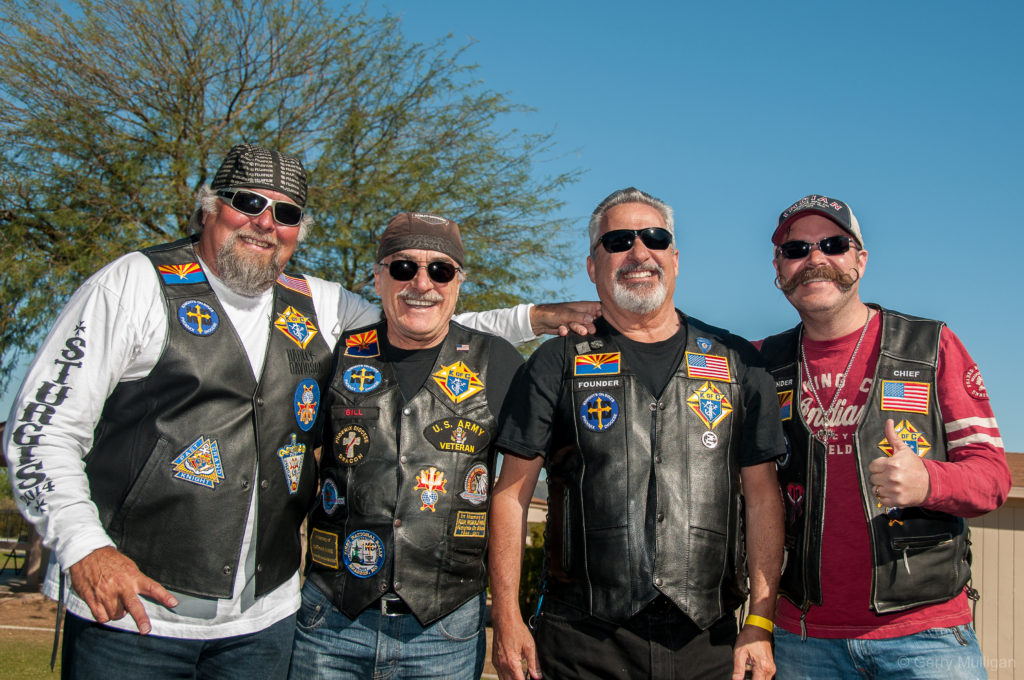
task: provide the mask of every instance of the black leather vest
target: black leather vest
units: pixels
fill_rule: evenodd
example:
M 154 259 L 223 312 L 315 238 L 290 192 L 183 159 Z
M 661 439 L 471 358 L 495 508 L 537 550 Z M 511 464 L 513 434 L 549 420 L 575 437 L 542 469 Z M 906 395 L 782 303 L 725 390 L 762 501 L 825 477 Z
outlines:
M 726 332 L 682 316 L 687 326 L 687 352 L 659 399 L 655 399 L 624 362 L 606 323 L 600 322 L 594 339 L 570 335 L 566 343 L 565 369 L 547 462 L 549 507 L 545 544 L 546 594 L 598 618 L 616 623 L 626 621 L 662 592 L 703 630 L 732 610 L 745 598 L 745 559 L 743 553 L 738 463 L 736 453 L 745 408 L 737 378 L 740 360 Z M 651 512 L 654 519 L 654 546 L 646 545 L 645 520 Z M 640 556 L 645 552 L 653 557 L 653 564 Z
M 854 437 L 862 505 L 870 536 L 873 568 L 870 609 L 880 614 L 904 610 L 920 605 L 945 601 L 960 593 L 970 577 L 969 533 L 966 519 L 918 508 L 880 508 L 872 493 L 868 468 L 872 460 L 885 454 L 879 445 L 887 445 L 884 433 L 886 419 L 893 418 L 898 430 L 908 426 L 908 444 L 929 459 L 946 460 L 945 432 L 935 388 L 940 335 L 943 323 L 878 308 L 881 315 L 880 353 L 869 395 Z M 821 536 L 824 517 L 827 467 L 825 446 L 811 436 L 798 407 L 802 374 L 799 358 L 802 326 L 764 340 L 762 352 L 775 379 L 783 412 L 783 424 L 789 450 L 776 464 L 787 507 L 786 536 L 787 561 L 779 592 L 803 610 L 822 603 L 821 570 Z
M 492 344 L 501 340 L 451 322 L 428 380 L 406 404 L 403 399 L 393 365 L 382 354 L 386 322 L 355 331 L 340 341 L 335 352 L 335 371 L 326 400 L 328 410 L 321 461 L 321 501 L 311 513 L 309 525 L 309 576 L 349 618 L 354 618 L 389 589 L 399 594 L 424 626 L 438 620 L 486 588 L 486 521 L 492 463 L 491 447 L 497 423 L 486 397 Z
M 242 344 L 196 260 L 192 238 L 143 250 L 157 268 L 167 305 L 167 342 L 161 358 L 146 379 L 119 383 L 106 402 L 86 464 L 91 493 L 104 526 L 120 550 L 135 561 L 141 571 L 172 590 L 203 597 L 231 598 L 253 486 L 259 484 L 256 542 L 256 596 L 260 596 L 284 582 L 298 569 L 301 553 L 298 530 L 316 494 L 316 472 L 313 454 L 320 387 L 329 376 L 330 350 L 321 333 L 305 280 L 282 275 L 274 287 L 273 314 L 263 371 L 258 383 L 254 378 Z

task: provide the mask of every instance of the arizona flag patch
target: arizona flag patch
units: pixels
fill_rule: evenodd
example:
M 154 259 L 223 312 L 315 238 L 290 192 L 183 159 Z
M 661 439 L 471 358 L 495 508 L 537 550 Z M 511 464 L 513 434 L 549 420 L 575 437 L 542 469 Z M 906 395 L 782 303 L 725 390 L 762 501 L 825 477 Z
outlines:
M 365 332 L 352 335 L 347 337 L 345 341 L 346 343 L 345 356 L 363 357 L 364 358 L 376 357 L 380 355 L 377 330 L 371 330 Z
M 604 353 L 580 355 L 575 357 L 574 376 L 609 375 L 617 375 L 620 371 L 620 359 L 621 353 L 616 352 L 612 353 Z
M 792 408 L 793 404 L 794 390 L 787 390 L 777 393 L 780 412 L 780 420 L 783 421 L 791 420 L 793 415 Z
M 704 378 L 723 381 L 730 381 L 730 371 L 727 357 L 723 356 L 697 353 L 687 351 L 685 355 L 686 360 L 687 374 L 689 378 Z
M 881 410 L 907 411 L 928 414 L 930 383 L 893 381 L 883 380 L 881 394 Z
M 165 284 L 172 285 L 206 282 L 206 278 L 200 266 L 196 261 L 190 263 L 167 265 L 159 265 L 158 270 Z

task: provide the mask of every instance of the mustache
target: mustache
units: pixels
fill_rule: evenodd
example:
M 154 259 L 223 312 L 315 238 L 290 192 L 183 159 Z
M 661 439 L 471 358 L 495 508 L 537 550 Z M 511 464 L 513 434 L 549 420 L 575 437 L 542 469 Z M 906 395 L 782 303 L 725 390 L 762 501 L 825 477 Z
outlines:
M 444 302 L 444 297 L 436 291 L 432 291 L 420 292 L 406 289 L 397 293 L 397 297 L 401 299 L 430 302 Z
M 797 272 L 791 279 L 783 279 L 779 277 L 778 287 L 784 294 L 789 294 L 802 284 L 814 280 L 824 280 L 834 282 L 844 292 L 848 291 L 860 278 L 859 270 L 851 268 L 850 273 L 840 271 L 826 264 L 817 266 Z

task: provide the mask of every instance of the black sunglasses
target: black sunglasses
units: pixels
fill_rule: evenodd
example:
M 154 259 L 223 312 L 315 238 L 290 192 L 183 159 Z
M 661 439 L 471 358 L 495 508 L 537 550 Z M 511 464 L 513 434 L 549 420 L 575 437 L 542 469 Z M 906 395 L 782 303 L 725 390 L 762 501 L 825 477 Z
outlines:
M 303 213 L 303 208 L 294 203 L 272 199 L 254 191 L 238 189 L 236 190 L 220 190 L 216 192 L 219 197 L 229 199 L 229 205 L 236 210 L 248 215 L 257 216 L 263 213 L 269 206 L 272 210 L 272 214 L 275 221 L 284 226 L 299 226 Z
M 779 251 L 785 259 L 801 259 L 808 256 L 813 249 L 817 248 L 825 255 L 838 255 L 848 252 L 851 246 L 860 247 L 853 244 L 852 239 L 846 236 L 837 235 L 825 238 L 815 243 L 799 240 L 787 241 L 778 246 Z
M 610 253 L 625 252 L 633 248 L 636 238 L 639 237 L 644 246 L 651 250 L 665 250 L 672 244 L 672 234 L 664 228 L 646 228 L 639 230 L 622 229 L 607 232 L 600 237 L 599 241 L 606 251 Z
M 433 261 L 426 265 L 422 265 L 410 260 L 394 260 L 387 265 L 390 276 L 397 281 L 411 281 L 417 274 L 419 269 L 424 268 L 432 281 L 439 283 L 447 283 L 453 280 L 457 273 L 462 271 L 462 268 L 445 261 Z

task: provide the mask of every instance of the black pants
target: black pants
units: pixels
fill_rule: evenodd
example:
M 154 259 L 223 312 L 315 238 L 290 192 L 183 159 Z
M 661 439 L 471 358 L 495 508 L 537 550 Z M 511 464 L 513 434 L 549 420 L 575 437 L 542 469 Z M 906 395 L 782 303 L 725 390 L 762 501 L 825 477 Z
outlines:
M 595 679 L 638 680 L 694 680 L 730 678 L 733 666 L 733 648 L 738 633 L 735 618 L 730 614 L 703 632 L 665 597 L 660 597 L 623 625 L 608 623 L 551 600 L 546 600 L 536 626 L 535 635 L 544 680 Z

